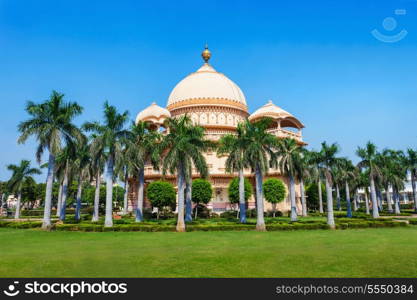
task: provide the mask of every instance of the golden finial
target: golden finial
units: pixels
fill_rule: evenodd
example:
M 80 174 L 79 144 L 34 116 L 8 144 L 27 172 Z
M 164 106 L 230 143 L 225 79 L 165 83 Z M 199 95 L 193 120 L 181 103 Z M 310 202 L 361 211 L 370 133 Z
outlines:
M 211 53 L 208 48 L 208 47 L 207 43 L 205 46 L 205 50 L 202 53 L 202 58 L 204 59 L 205 63 L 209 63 L 208 62 L 211 57 Z

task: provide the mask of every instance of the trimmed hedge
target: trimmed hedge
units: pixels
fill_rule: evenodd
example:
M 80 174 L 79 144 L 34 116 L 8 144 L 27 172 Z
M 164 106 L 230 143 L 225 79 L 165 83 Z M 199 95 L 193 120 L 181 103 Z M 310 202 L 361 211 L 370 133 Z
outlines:
M 42 226 L 42 222 L 38 221 L 31 222 L 31 221 L 24 222 L 6 221 L 0 221 L 0 227 L 14 228 L 21 229 L 35 228 L 39 228 Z

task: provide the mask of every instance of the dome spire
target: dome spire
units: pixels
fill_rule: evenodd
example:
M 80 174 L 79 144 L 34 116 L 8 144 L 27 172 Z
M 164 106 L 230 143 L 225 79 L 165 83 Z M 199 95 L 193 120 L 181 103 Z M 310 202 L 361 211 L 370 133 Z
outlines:
M 203 60 L 204 58 L 205 63 L 209 63 L 208 62 L 211 57 L 211 53 L 208 48 L 208 44 L 206 42 L 205 48 L 201 55 L 202 55 Z

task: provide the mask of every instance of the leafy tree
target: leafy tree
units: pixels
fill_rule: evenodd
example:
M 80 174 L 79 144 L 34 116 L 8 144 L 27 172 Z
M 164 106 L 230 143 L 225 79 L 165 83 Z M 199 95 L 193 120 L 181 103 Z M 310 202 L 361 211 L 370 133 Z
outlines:
M 240 203 L 240 194 L 239 190 L 240 182 L 240 178 L 233 178 L 230 182 L 228 188 L 228 197 L 230 202 L 233 203 Z M 245 205 L 253 193 L 253 187 L 248 178 L 244 178 L 244 197 Z
M 171 207 L 175 205 L 176 199 L 176 194 L 175 189 L 171 183 L 164 181 L 155 181 L 151 182 L 147 188 L 147 197 L 151 203 L 153 207 L 158 207 L 158 219 L 159 217 L 159 212 L 165 207 Z
M 106 202 L 105 223 L 105 227 L 113 227 L 113 222 L 112 216 L 113 210 L 113 201 L 114 166 L 116 161 L 120 158 L 123 147 L 123 142 L 129 134 L 129 133 L 124 127 L 128 119 L 128 112 L 119 113 L 116 108 L 117 107 L 112 106 L 106 101 L 104 104 L 104 123 L 94 122 L 88 122 L 83 125 L 84 129 L 89 132 L 93 132 L 95 136 L 91 143 L 91 151 L 94 153 L 104 153 L 106 160 Z
M 81 134 L 80 130 L 72 123 L 73 119 L 82 113 L 82 107 L 75 103 L 71 102 L 64 102 L 64 95 L 57 92 L 53 91 L 49 99 L 39 105 L 29 100 L 26 106 L 26 112 L 30 115 L 30 119 L 20 123 L 18 129 L 21 134 L 18 140 L 19 143 L 24 143 L 31 136 L 35 136 L 38 143 L 36 154 L 37 160 L 40 162 L 44 150 L 47 149 L 49 153 L 46 191 L 44 215 L 42 229 L 49 229 L 51 225 L 52 187 L 54 178 L 55 162 L 56 155 L 61 151 L 63 139 L 66 144 L 73 143 Z
M 266 180 L 265 180 L 263 184 L 263 191 L 265 198 L 266 201 L 272 204 L 273 208 L 273 217 L 275 217 L 276 213 L 276 204 L 281 202 L 285 199 L 287 192 L 285 185 L 281 180 L 274 178 L 270 178 Z
M 317 182 L 313 182 L 308 185 L 306 189 L 307 201 L 307 206 L 309 210 L 313 210 L 315 211 L 319 210 L 320 206 L 319 191 Z M 325 186 L 323 183 L 321 183 L 322 187 L 321 186 L 322 196 L 325 200 L 327 196 Z
M 208 168 L 206 160 L 203 153 L 214 147 L 213 143 L 205 139 L 204 128 L 199 126 L 194 126 L 188 116 L 186 115 L 177 118 L 171 118 L 166 121 L 168 132 L 164 137 L 161 144 L 161 148 L 164 152 L 162 167 L 162 171 L 164 175 L 168 172 L 172 174 L 177 174 L 178 198 L 178 210 L 177 231 L 181 232 L 185 231 L 184 208 L 184 196 L 187 183 L 191 181 L 191 171 L 193 167 L 200 173 L 203 178 L 208 177 Z M 192 213 L 187 210 L 187 213 Z
M 195 219 L 197 219 L 198 207 L 199 204 L 205 204 L 209 203 L 211 199 L 213 194 L 213 190 L 210 182 L 204 179 L 197 179 L 192 182 L 192 201 L 197 204 L 195 207 Z
M 40 170 L 36 168 L 31 168 L 30 161 L 26 160 L 22 160 L 19 165 L 15 165 L 11 164 L 7 166 L 8 170 L 12 171 L 12 175 L 8 183 L 9 190 L 17 195 L 17 200 L 15 214 L 15 219 L 20 219 L 20 212 L 22 197 L 23 188 L 25 184 L 29 181 L 34 181 L 32 176 L 41 174 Z

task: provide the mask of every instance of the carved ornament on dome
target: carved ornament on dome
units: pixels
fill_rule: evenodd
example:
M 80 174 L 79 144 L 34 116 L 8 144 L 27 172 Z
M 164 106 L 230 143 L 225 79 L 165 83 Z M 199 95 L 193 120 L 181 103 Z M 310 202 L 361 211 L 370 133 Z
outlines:
M 182 100 L 171 104 L 166 107 L 170 111 L 181 107 L 197 105 L 222 105 L 235 107 L 247 112 L 247 106 L 238 101 L 224 98 L 206 98 L 202 97 L 204 98 L 194 98 Z

